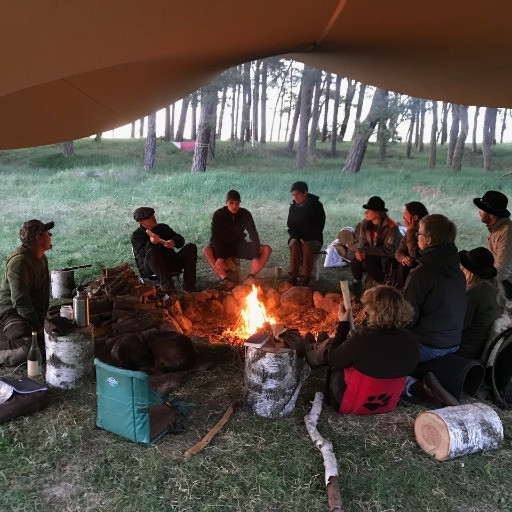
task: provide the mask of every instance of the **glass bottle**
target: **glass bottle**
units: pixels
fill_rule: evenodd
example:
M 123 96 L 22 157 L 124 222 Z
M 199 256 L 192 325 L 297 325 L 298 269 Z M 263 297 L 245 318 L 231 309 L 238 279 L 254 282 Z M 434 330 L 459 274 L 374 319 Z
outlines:
M 32 331 L 32 339 L 30 348 L 27 357 L 27 373 L 28 377 L 37 377 L 42 375 L 42 355 L 40 349 L 38 345 L 38 337 L 36 331 Z

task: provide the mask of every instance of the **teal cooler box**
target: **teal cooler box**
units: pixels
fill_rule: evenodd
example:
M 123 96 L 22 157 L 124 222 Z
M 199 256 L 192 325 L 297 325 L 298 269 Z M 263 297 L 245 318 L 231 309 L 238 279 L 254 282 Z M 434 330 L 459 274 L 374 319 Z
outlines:
M 152 445 L 157 443 L 163 436 L 174 428 L 176 416 L 171 406 L 165 402 L 157 392 L 149 386 L 147 373 L 127 370 L 108 365 L 95 358 L 97 390 L 97 419 L 96 423 L 98 427 L 144 445 Z

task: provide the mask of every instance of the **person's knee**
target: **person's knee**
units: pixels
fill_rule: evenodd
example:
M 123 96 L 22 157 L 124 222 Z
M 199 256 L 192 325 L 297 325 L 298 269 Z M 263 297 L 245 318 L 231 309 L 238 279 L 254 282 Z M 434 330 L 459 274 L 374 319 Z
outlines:
M 291 249 L 296 247 L 300 245 L 300 241 L 297 239 L 290 239 L 288 243 L 289 248 Z
M 272 248 L 268 245 L 260 245 L 260 256 L 269 257 L 271 257 L 270 256 L 272 252 Z
M 209 245 L 207 245 L 207 246 L 203 248 L 202 253 L 205 258 L 212 257 L 213 259 L 214 255 L 213 250 L 211 246 Z

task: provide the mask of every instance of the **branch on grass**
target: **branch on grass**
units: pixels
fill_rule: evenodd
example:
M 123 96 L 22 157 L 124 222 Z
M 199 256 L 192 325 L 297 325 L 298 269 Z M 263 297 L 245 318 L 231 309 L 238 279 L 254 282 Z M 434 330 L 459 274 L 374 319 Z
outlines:
M 341 512 L 343 510 L 338 478 L 338 468 L 336 458 L 333 449 L 332 443 L 321 435 L 317 429 L 317 425 L 320 413 L 321 413 L 324 395 L 320 392 L 316 392 L 310 413 L 304 417 L 305 425 L 309 435 L 314 444 L 322 454 L 324 462 L 325 472 L 325 482 L 327 489 L 327 493 L 331 512 L 337 511 Z

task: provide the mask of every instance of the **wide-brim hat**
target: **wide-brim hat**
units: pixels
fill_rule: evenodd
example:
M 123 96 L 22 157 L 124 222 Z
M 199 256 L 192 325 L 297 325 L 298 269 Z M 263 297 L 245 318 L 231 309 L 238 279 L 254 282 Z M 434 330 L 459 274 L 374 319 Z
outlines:
M 139 207 L 134 211 L 133 215 L 134 221 L 139 222 L 148 219 L 152 216 L 154 215 L 155 211 L 153 208 L 149 207 Z
M 482 198 L 474 198 L 473 201 L 476 206 L 480 209 L 492 215 L 502 218 L 510 217 L 510 212 L 507 208 L 508 202 L 508 198 L 502 193 L 498 191 L 492 191 L 492 190 L 485 193 Z
M 388 210 L 385 206 L 385 202 L 378 196 L 371 196 L 367 203 L 363 205 L 363 208 L 367 210 L 371 210 L 381 212 L 387 212 Z
M 494 258 L 491 252 L 487 249 L 483 247 L 479 247 L 469 251 L 463 250 L 459 252 L 459 257 L 463 267 L 474 274 L 484 279 L 489 279 L 495 277 L 497 274 L 497 270 L 494 266 Z

